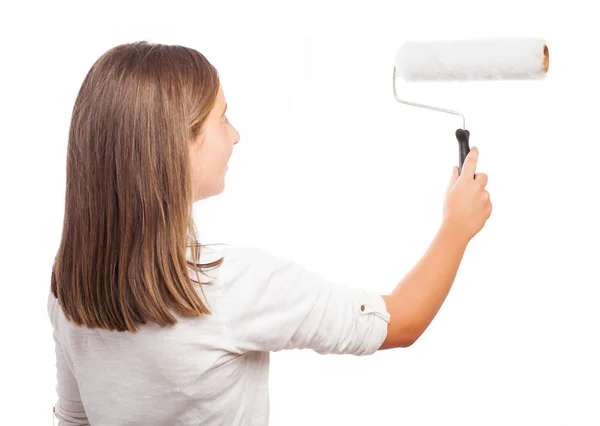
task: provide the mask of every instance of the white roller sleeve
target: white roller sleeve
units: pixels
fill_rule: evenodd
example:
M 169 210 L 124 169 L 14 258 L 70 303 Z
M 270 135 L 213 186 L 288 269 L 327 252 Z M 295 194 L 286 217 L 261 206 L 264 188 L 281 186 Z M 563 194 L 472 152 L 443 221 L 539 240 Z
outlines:
M 528 38 L 514 39 L 492 39 L 430 42 L 426 41 L 414 42 L 407 42 L 397 51 L 395 61 L 396 75 L 408 81 L 519 79 L 535 79 L 544 78 L 547 72 L 549 63 L 549 53 L 544 39 Z

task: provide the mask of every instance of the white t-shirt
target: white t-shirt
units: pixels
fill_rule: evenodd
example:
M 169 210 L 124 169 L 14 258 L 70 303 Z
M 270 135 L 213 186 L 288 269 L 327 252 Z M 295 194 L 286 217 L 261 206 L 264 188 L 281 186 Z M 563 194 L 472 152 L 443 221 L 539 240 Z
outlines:
M 180 318 L 175 326 L 162 328 L 154 324 L 144 324 L 136 334 L 80 327 L 68 322 L 55 298 L 49 294 L 48 311 L 54 330 L 56 356 L 58 400 L 55 407 L 60 426 L 89 425 L 98 426 L 205 425 L 267 425 L 269 417 L 268 377 L 270 351 L 309 348 L 321 354 L 343 354 L 366 355 L 376 353 L 385 339 L 390 318 L 382 297 L 378 294 L 328 281 L 298 264 L 272 255 L 258 248 L 230 247 L 219 251 L 203 248 L 202 263 L 221 257 L 226 258 L 220 267 L 206 273 L 210 278 L 200 275 L 201 281 L 215 280 L 214 284 L 203 286 L 206 301 L 213 313 L 203 318 Z

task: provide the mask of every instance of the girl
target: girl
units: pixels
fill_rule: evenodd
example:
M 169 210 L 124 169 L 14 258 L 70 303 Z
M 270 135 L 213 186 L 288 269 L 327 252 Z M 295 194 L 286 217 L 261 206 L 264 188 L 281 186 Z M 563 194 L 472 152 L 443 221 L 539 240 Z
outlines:
M 100 57 L 88 73 L 75 100 L 68 142 L 66 198 L 63 234 L 53 267 L 48 307 L 55 340 L 58 400 L 54 408 L 61 425 L 267 425 L 269 416 L 268 377 L 270 351 L 306 347 L 322 354 L 368 355 L 382 349 L 410 346 L 424 332 L 445 300 L 469 241 L 480 231 L 492 211 L 485 173 L 475 174 L 478 151 L 474 147 L 465 162 L 462 175 L 455 166 L 444 203 L 444 219 L 432 243 L 419 262 L 388 296 L 329 282 L 299 265 L 254 248 L 228 248 L 218 251 L 199 244 L 192 216 L 192 203 L 222 193 L 228 160 L 241 137 L 226 117 L 226 102 L 216 69 L 200 53 L 187 47 L 139 42 L 117 46 Z

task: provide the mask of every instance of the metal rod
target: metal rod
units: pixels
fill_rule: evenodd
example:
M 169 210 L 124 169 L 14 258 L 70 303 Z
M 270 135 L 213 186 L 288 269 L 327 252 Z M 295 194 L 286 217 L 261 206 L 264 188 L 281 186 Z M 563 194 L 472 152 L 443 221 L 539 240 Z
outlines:
M 452 114 L 460 116 L 462 119 L 463 126 L 463 130 L 465 130 L 465 119 L 463 115 L 459 112 L 451 110 L 416 103 L 403 100 L 398 97 L 396 91 L 396 68 L 394 65 L 393 76 L 393 90 L 396 101 L 409 105 L 414 106 L 425 108 L 438 111 Z

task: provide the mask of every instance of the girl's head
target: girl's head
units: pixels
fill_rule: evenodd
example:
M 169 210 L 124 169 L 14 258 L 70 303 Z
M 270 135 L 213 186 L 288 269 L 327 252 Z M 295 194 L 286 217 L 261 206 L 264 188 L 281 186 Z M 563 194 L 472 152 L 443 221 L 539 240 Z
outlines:
M 96 61 L 84 79 L 74 105 L 68 141 L 65 213 L 62 238 L 52 271 L 52 292 L 58 299 L 67 317 L 79 325 L 124 331 L 136 331 L 138 324 L 150 321 L 162 325 L 171 325 L 177 322 L 171 310 L 183 315 L 204 315 L 210 311 L 189 277 L 188 265 L 198 274 L 205 267 L 218 267 L 223 259 L 207 264 L 199 264 L 200 247 L 192 214 L 192 203 L 222 193 L 228 161 L 240 136 L 224 115 L 226 102 L 216 69 L 196 50 L 180 46 L 137 42 L 113 47 Z M 192 262 L 187 259 L 187 248 L 191 248 Z

